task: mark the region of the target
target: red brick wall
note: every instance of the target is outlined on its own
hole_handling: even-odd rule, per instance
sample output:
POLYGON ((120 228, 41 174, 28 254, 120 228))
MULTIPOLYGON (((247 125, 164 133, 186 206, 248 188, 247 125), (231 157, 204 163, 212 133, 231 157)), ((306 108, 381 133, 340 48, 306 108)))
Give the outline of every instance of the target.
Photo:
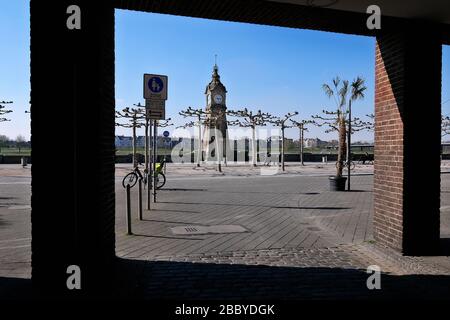
POLYGON ((404 83, 404 43, 400 35, 385 35, 377 39, 376 50, 375 75, 375 151, 374 206, 374 234, 377 241, 383 244, 400 250, 402 246, 403 206, 403 123, 401 117, 401 110, 403 106, 403 101, 401 97, 397 100, 393 90, 402 90, 404 83), (382 57, 381 50, 386 54, 382 57), (392 70, 389 75, 387 70, 392 70))
POLYGON ((429 254, 438 248, 439 233, 440 181, 440 143, 441 55, 440 34, 428 26, 419 26, 392 33, 377 35, 375 73, 375 165, 374 188, 374 237, 378 243, 398 250, 406 254, 429 254), (423 155, 424 147, 427 151, 427 156, 423 155))

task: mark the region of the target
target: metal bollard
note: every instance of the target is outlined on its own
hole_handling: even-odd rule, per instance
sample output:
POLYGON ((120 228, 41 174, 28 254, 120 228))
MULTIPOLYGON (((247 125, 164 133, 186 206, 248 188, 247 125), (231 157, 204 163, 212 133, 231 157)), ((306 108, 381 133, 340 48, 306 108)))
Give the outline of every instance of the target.
POLYGON ((21 160, 21 164, 24 169, 27 165, 27 158, 26 157, 22 157, 21 160))
POLYGON ((131 209, 130 192, 130 185, 128 184, 126 188, 127 204, 127 235, 132 235, 131 220, 131 209))
POLYGON ((152 183, 151 176, 152 175, 148 174, 147 179, 147 210, 151 210, 151 193, 152 183))
POLYGON ((138 200, 139 216, 139 220, 143 221, 142 212, 142 179, 139 179, 138 184, 139 191, 138 196, 138 200))

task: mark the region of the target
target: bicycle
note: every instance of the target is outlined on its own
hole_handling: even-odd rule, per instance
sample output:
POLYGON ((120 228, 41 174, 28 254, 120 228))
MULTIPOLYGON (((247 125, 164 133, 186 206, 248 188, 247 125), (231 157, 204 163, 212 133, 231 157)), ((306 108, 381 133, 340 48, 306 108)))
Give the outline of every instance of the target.
POLYGON ((365 164, 369 165, 373 165, 374 163, 373 159, 373 155, 371 155, 366 152, 366 154, 360 156, 359 161, 358 159, 358 164, 360 164, 365 165, 365 164))
POLYGON ((127 185, 129 185, 131 189, 137 183, 138 179, 142 179, 144 183, 144 189, 147 182, 147 171, 145 168, 144 172, 144 176, 141 172, 138 167, 135 167, 132 172, 128 173, 122 180, 122 184, 125 189, 127 185))
MULTIPOLYGON (((122 182, 124 189, 129 184, 131 189, 137 183, 138 179, 142 179, 144 183, 144 189, 147 183, 148 172, 147 169, 144 169, 144 173, 143 175, 137 166, 133 171, 127 174, 124 178, 122 182)), ((163 172, 163 170, 166 164, 166 159, 164 158, 160 163, 156 163, 156 189, 160 189, 164 186, 166 182, 166 178, 163 172)))
MULTIPOLYGON (((355 163, 352 161, 350 161, 350 170, 354 170, 355 168, 355 163)), ((346 168, 346 167, 348 168, 349 166, 347 161, 344 161, 343 163, 343 167, 346 168)), ((339 161, 337 161, 336 163, 336 167, 337 169, 339 165, 339 161)))
POLYGON ((165 185, 166 181, 166 177, 164 173, 163 172, 164 167, 165 169, 166 164, 166 160, 165 158, 160 162, 162 163, 156 163, 156 167, 155 171, 157 176, 156 177, 156 189, 160 189, 165 185))
POLYGON ((370 159, 360 159, 359 161, 358 159, 358 164, 365 165, 373 165, 374 163, 374 161, 370 159))
POLYGON ((267 152, 263 162, 264 167, 265 166, 270 166, 272 162, 271 155, 271 154, 267 152))

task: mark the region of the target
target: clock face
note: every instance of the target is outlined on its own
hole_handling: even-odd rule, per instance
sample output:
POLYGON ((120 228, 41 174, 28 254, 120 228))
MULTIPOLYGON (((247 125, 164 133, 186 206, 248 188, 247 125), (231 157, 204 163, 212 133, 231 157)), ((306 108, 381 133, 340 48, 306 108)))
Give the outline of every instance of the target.
POLYGON ((223 99, 221 95, 220 94, 216 94, 215 96, 214 94, 214 102, 219 104, 222 103, 223 99))

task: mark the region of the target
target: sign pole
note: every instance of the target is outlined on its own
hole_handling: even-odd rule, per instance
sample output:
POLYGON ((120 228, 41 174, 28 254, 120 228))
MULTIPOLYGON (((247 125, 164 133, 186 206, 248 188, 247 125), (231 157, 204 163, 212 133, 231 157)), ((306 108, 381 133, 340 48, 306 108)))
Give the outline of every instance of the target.
POLYGON ((147 179, 148 183, 147 194, 147 209, 151 211, 151 199, 152 179, 152 160, 151 156, 152 148, 152 122, 149 118, 148 120, 149 130, 149 134, 147 138, 148 140, 148 154, 149 166, 147 174, 148 174, 147 179))
POLYGON ((145 147, 145 171, 148 172, 148 166, 149 168, 148 161, 148 135, 149 121, 147 116, 146 115, 145 132, 145 139, 144 143, 145 147))
MULTIPOLYGON (((143 81, 143 95, 146 102, 146 114, 147 118, 150 122, 150 141, 153 141, 153 146, 151 150, 152 155, 151 159, 149 181, 153 180, 153 185, 151 186, 153 189, 153 202, 156 202, 157 174, 156 170, 157 154, 157 120, 165 119, 165 102, 167 98, 168 77, 166 75, 148 74, 144 74, 143 81), (152 122, 153 120, 153 140, 151 137, 152 132, 151 128, 152 122)), ((151 199, 150 191, 148 191, 148 207, 150 210, 150 197, 151 199)))
POLYGON ((156 202, 156 197, 157 179, 156 164, 157 160, 156 147, 157 141, 156 136, 157 138, 157 120, 154 120, 154 125, 153 144, 153 194, 154 198, 153 200, 155 204, 156 202))

